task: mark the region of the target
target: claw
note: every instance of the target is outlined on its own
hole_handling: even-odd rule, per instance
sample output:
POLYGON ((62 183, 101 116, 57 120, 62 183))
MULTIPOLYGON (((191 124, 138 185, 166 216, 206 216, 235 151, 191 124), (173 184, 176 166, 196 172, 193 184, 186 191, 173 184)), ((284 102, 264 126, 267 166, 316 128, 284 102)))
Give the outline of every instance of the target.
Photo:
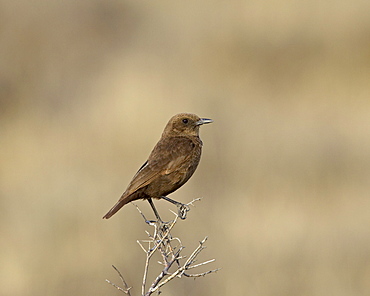
POLYGON ((181 220, 182 218, 182 220, 186 219, 187 213, 189 210, 190 212, 190 207, 188 205, 184 204, 179 204, 177 205, 178 207, 178 214, 181 220))

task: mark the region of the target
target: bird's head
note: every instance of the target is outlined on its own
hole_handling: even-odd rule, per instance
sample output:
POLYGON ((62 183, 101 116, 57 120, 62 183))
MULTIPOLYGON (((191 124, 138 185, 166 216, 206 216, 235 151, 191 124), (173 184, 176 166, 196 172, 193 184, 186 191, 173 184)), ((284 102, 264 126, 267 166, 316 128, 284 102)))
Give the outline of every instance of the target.
POLYGON ((186 113, 181 113, 172 117, 167 124, 163 133, 163 136, 177 136, 182 135, 195 136, 199 136, 199 127, 204 124, 211 123, 213 122, 213 120, 204 118, 200 118, 200 117, 194 114, 186 113))

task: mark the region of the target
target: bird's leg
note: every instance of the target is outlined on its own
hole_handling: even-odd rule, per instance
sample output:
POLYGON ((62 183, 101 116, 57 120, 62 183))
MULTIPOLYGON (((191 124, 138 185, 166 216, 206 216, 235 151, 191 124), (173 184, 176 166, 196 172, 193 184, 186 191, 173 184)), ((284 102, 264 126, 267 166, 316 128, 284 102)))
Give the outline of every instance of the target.
POLYGON ((162 222, 163 223, 162 219, 161 219, 157 210, 154 205, 154 204, 151 198, 149 198, 147 199, 151 207, 152 208, 155 215, 158 221, 158 222, 162 222))
MULTIPOLYGON (((147 199, 152 208, 155 215, 157 219, 157 221, 156 222, 159 227, 160 233, 165 233, 163 232, 167 231, 168 227, 167 224, 170 222, 164 222, 160 217, 158 211, 157 211, 151 198, 149 198, 147 199)), ((149 225, 152 221, 146 221, 149 225)), ((168 234, 169 236, 171 235, 169 234, 168 234)))
POLYGON ((178 214, 181 219, 186 219, 187 213, 189 210, 190 212, 190 207, 187 205, 174 200, 169 198, 166 196, 161 196, 161 198, 165 199, 165 200, 170 202, 178 207, 178 214))

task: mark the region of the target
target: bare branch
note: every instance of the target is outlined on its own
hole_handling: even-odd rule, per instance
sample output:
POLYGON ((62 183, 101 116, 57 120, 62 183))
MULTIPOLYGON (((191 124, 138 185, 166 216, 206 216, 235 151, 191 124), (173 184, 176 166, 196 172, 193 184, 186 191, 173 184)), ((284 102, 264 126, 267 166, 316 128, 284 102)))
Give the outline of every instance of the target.
POLYGON ((122 288, 106 279, 106 283, 107 282, 122 292, 130 296, 131 296, 131 295, 130 291, 131 287, 128 287, 128 286, 122 275, 118 269, 113 265, 112 266, 116 271, 118 273, 121 280, 125 287, 125 289, 122 288))
MULTIPOLYGON (((175 278, 181 278, 182 276, 195 278, 204 276, 211 273, 217 272, 220 269, 215 269, 200 273, 188 273, 190 270, 207 265, 215 261, 215 259, 204 261, 196 264, 199 254, 206 248, 205 244, 207 237, 204 238, 189 256, 183 255, 184 246, 180 238, 172 236, 171 232, 176 224, 179 220, 179 218, 184 219, 177 213, 171 211, 174 215, 174 219, 168 222, 158 221, 148 221, 136 204, 135 206, 147 224, 153 227, 152 232, 145 231, 148 237, 147 239, 137 241, 141 249, 145 252, 146 257, 142 282, 141 296, 150 296, 155 292, 160 293, 160 288, 175 278), (149 269, 152 269, 151 260, 156 253, 162 257, 158 262, 161 269, 147 290, 149 269)), ((113 266, 118 273, 123 283, 125 288, 122 288, 107 280, 105 280, 119 290, 131 296, 130 289, 124 280, 120 272, 113 266)), ((183 206, 194 206, 195 202, 202 199, 198 198, 183 206)))

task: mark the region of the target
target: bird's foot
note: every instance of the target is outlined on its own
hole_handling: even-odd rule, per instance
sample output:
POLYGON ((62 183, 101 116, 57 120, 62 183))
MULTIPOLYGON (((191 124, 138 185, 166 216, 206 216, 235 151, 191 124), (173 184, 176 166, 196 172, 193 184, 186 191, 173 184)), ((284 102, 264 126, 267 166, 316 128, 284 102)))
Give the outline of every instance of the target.
POLYGON ((186 213, 190 211, 190 207, 186 204, 179 203, 177 204, 178 210, 178 215, 182 220, 186 219, 187 215, 188 214, 186 213))
POLYGON ((165 222, 160 219, 156 219, 158 220, 145 220, 145 222, 149 225, 153 226, 159 234, 160 233, 164 233, 169 229, 169 225, 172 221, 165 222))
POLYGON ((161 223, 161 221, 155 220, 145 220, 145 224, 146 223, 149 225, 153 225, 157 223, 161 223))
POLYGON ((170 202, 178 207, 178 215, 182 220, 186 219, 187 213, 188 212, 190 211, 190 208, 188 204, 184 204, 177 201, 171 199, 165 196, 160 197, 170 202))
POLYGON ((168 225, 172 223, 173 221, 174 220, 168 221, 164 221, 160 218, 157 218, 157 220, 146 220, 145 222, 148 224, 156 224, 160 226, 164 225, 168 225))

